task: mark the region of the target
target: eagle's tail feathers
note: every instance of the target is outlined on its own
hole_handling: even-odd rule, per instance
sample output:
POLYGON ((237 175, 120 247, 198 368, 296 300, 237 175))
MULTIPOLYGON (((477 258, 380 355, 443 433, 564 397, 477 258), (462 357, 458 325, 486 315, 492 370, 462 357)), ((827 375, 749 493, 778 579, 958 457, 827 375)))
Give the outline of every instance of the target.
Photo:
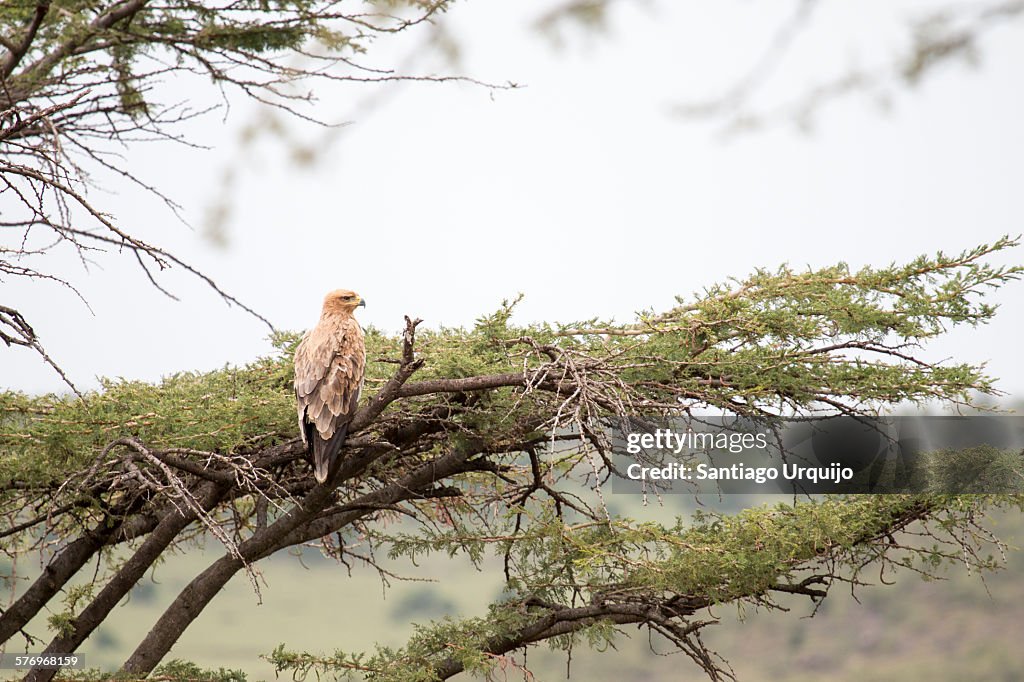
POLYGON ((347 436, 348 424, 341 424, 329 440, 324 440, 318 436, 313 438, 313 454, 314 474, 318 483, 322 483, 327 480, 347 436))

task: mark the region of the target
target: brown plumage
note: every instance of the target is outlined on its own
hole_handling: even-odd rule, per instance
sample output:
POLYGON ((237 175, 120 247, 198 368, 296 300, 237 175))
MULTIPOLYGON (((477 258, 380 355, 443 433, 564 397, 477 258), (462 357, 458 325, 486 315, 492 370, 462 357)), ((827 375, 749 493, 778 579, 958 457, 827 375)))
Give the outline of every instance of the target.
POLYGON ((303 441, 312 456, 315 477, 321 484, 328 478, 348 431, 348 426, 356 410, 364 376, 365 352, 363 332, 353 314, 356 307, 365 306, 365 302, 355 293, 346 289, 329 292, 324 300, 321 316, 317 325, 305 335, 296 350, 294 361, 298 420, 303 441))

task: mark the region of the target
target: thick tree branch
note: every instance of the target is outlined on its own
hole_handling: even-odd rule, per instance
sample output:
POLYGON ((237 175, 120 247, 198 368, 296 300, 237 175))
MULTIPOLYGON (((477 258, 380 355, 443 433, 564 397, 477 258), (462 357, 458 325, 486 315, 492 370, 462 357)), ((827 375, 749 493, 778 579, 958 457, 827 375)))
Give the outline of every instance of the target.
POLYGON ((37 5, 29 24, 19 44, 9 44, 7 48, 9 52, 0 70, 0 82, 5 81, 14 71, 30 47, 50 8, 50 0, 41 0, 37 5))
POLYGON ((25 68, 18 78, 18 84, 39 83, 56 66, 97 35, 113 26, 117 23, 134 15, 144 8, 150 0, 122 0, 112 5, 100 14, 83 30, 66 40, 25 68))
POLYGON ((95 554, 122 531, 123 525, 114 514, 106 514, 88 531, 71 542, 48 562, 41 574, 25 592, 7 609, 0 616, 0 642, 5 642, 27 624, 78 572, 95 554))
MULTIPOLYGON (((277 522, 259 531, 239 546, 237 554, 227 554, 215 562, 186 586, 157 622, 123 666, 124 671, 137 674, 151 672, 188 626, 227 583, 245 564, 257 561, 285 548, 327 535, 368 515, 381 506, 420 496, 425 488, 461 470, 473 451, 459 449, 421 466, 395 483, 379 491, 362 496, 342 510, 325 518, 313 520, 316 515, 330 504, 332 487, 338 483, 330 481, 317 487, 277 522)), ((347 480, 369 463, 348 456, 334 479, 347 480)))
MULTIPOLYGON (((55 637, 45 650, 44 654, 57 654, 77 651, 82 642, 104 621, 114 607, 122 600, 176 539, 182 531, 198 518, 198 510, 182 510, 174 511, 165 516, 143 543, 121 567, 83 611, 74 618, 70 625, 71 630, 55 637)), ((207 511, 213 510, 229 491, 228 486, 210 483, 197 495, 201 509, 207 511)), ((24 677, 24 682, 49 682, 57 673, 58 669, 42 669, 36 668, 24 677)))

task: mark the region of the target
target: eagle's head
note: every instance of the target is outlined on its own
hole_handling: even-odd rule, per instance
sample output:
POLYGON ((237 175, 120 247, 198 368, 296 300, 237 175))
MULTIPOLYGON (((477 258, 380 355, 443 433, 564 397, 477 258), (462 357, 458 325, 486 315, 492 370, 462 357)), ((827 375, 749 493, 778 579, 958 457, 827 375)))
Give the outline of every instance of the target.
POLYGON ((344 314, 351 315, 357 307, 365 307, 365 301, 359 295, 352 291, 343 289, 330 291, 325 297, 323 305, 323 314, 344 314))

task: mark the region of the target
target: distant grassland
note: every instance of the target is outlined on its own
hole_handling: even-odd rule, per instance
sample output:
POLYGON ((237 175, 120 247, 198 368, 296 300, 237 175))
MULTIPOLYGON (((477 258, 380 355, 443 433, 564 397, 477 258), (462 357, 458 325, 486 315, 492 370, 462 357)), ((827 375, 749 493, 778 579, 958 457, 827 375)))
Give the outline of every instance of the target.
MULTIPOLYGON (((723 623, 706 630, 705 640, 729 660, 742 682, 775 680, 942 681, 1024 679, 1020 624, 1024 622, 1024 552, 1013 551, 1006 570, 982 580, 959 567, 946 568, 942 582, 927 582, 905 570, 894 577, 896 585, 860 588, 857 603, 843 585, 837 585, 812 620, 807 599, 791 599, 792 614, 747 610, 741 619, 734 605, 713 610, 723 623)), ((354 564, 351 577, 345 567, 309 548, 302 557, 279 555, 258 565, 265 579, 260 606, 250 583, 240 573, 207 609, 172 650, 170 657, 191 660, 205 667, 242 669, 251 681, 275 679, 272 667, 257 657, 283 643, 290 649, 329 653, 340 647, 350 652, 382 644, 400 645, 411 632, 411 623, 440 617, 477 614, 502 592, 501 563, 492 560, 481 572, 462 559, 428 558, 417 567, 401 561, 387 567, 400 574, 438 582, 402 582, 391 579, 387 590, 373 569, 354 564)), ((146 579, 82 648, 90 665, 116 670, 183 585, 223 551, 212 541, 206 548, 171 558, 146 579)), ((529 650, 527 664, 540 680, 565 679, 567 670, 578 680, 703 679, 700 671, 681 655, 659 656, 651 653, 647 632, 626 628, 632 638, 610 652, 574 651, 571 659, 542 647, 529 650)), ((1016 547, 1024 545, 1024 515, 1000 515, 990 524, 1001 538, 1016 547)), ((45 641, 51 636, 44 621, 36 619, 27 630, 45 641)), ((40 566, 21 561, 17 568, 20 576, 37 575, 40 566)), ((680 511, 649 508, 643 516, 665 517, 680 511)), ((20 636, 8 644, 8 652, 24 649, 20 636)), ((509 670, 509 679, 522 679, 522 672, 509 670)))

